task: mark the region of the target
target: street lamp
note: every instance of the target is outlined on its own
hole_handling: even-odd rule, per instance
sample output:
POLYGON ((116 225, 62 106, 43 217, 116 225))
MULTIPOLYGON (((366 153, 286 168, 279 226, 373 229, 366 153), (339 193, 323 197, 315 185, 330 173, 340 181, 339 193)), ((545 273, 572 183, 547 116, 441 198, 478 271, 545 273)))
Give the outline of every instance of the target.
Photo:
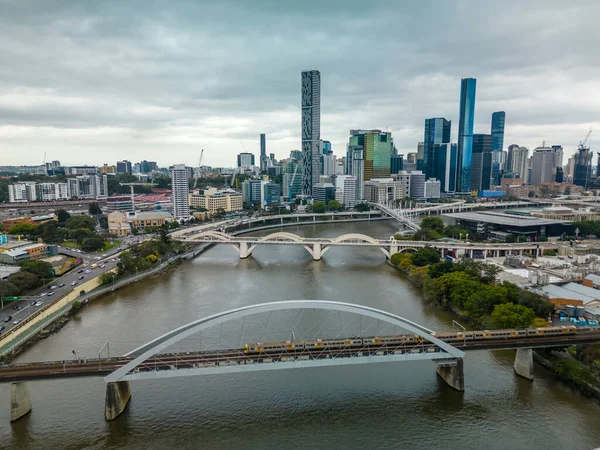
POLYGON ((73 355, 74 355, 76 360, 78 361, 77 355, 75 350, 72 350, 73 355))

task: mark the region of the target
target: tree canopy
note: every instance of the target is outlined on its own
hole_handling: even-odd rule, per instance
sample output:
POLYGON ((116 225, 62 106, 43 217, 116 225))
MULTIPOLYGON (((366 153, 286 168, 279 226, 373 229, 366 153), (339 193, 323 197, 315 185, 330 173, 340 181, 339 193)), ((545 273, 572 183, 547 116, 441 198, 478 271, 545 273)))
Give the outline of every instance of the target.
POLYGON ((324 202, 320 201, 314 201, 312 207, 312 211, 315 213, 325 213, 327 209, 327 205, 324 202))
POLYGON ((440 258, 440 254, 438 250, 428 246, 415 251, 411 256, 411 263, 416 266, 424 266, 438 262, 439 262, 440 258))
POLYGON ((526 307, 521 305, 517 305, 513 303, 497 304, 491 314, 491 320, 495 327, 500 328, 524 328, 529 327, 535 318, 535 314, 532 309, 526 307))
POLYGON ((27 223, 20 223, 15 225, 8 230, 8 234, 15 235, 33 235, 37 232, 37 227, 35 225, 27 223))

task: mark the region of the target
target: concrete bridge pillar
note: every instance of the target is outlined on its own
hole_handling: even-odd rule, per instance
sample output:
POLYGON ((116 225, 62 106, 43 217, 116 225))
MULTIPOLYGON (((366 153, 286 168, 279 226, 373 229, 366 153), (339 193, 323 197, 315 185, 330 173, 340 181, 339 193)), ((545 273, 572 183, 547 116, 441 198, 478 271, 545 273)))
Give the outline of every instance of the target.
POLYGON ((514 370, 516 374, 520 376, 529 380, 533 380, 533 349, 518 349, 516 353, 514 364, 514 370))
POLYGON ((130 386, 128 381, 119 381, 117 382, 111 382, 107 384, 105 404, 105 418, 109 421, 116 419, 119 415, 123 413, 129 402, 131 397, 130 386))
POLYGON ((29 393, 25 382, 16 382, 11 384, 11 422, 14 422, 28 414, 32 408, 29 393))
POLYGON ((239 251, 240 259, 244 259, 248 258, 251 254, 252 252, 247 242, 240 242, 239 247, 239 251))
POLYGON ((316 261, 321 260, 322 256, 322 248, 320 243, 317 243, 313 244, 313 252, 312 256, 314 261, 316 261))
POLYGON ((449 386, 454 389, 463 393, 464 389, 464 373, 463 358, 457 358, 457 364, 452 366, 448 366, 438 365, 436 371, 438 376, 449 386))
POLYGON ((396 244, 392 244, 389 249, 390 257, 395 254, 399 252, 399 246, 396 244))

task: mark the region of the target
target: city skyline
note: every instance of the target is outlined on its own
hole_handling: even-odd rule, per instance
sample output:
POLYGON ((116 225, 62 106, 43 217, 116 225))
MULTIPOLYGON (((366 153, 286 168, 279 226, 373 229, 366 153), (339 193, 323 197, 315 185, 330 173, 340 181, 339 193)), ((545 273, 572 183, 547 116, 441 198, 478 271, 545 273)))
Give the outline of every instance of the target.
MULTIPOLYGON (((494 111, 505 111, 510 118, 504 137, 504 148, 513 143, 533 149, 543 141, 564 146, 566 159, 572 155, 600 112, 595 76, 600 69, 592 58, 594 34, 582 43, 577 36, 594 15, 595 4, 568 5, 549 2, 494 5, 451 3, 429 8, 425 5, 392 6, 376 2, 366 13, 357 2, 332 3, 310 12, 291 5, 254 4, 251 8, 241 2, 224 2, 218 5, 185 4, 165 17, 159 6, 144 12, 134 4, 123 5, 115 3, 69 8, 58 5, 6 5, 0 23, 15 45, 0 48, 5 66, 0 82, 0 144, 3 164, 40 164, 45 156, 72 164, 89 163, 99 165, 121 159, 158 161, 163 167, 179 163, 195 166, 201 149, 205 149, 205 163, 214 166, 230 166, 239 152, 259 153, 259 132, 267 135, 269 150, 281 158, 300 147, 298 73, 307 68, 319 69, 323 80, 321 138, 331 141, 334 154, 343 156, 349 129, 379 129, 392 131, 399 153, 413 152, 421 140, 423 119, 442 116, 458 125, 459 79, 475 77, 479 85, 473 133, 489 132, 489 118, 494 111), (255 26, 256 34, 240 42, 230 31, 250 18, 256 24, 269 23, 268 31, 255 26), (299 41, 308 22, 323 23, 328 23, 301 45, 299 41), (384 32, 372 37, 359 32, 377 17, 384 32), (390 53, 401 55, 375 71, 362 69, 379 62, 390 53), (528 45, 520 45, 519 32, 542 27, 549 33, 528 33, 528 45), (360 50, 364 63, 359 68, 350 56, 360 50), (421 24, 428 23, 436 32, 420 35, 421 24), (484 24, 492 20, 503 25, 491 31, 484 24), (43 63, 44 71, 30 69, 43 63)), ((599 149, 592 134, 592 151, 599 149)), ((459 140, 455 128, 451 141, 459 140)))

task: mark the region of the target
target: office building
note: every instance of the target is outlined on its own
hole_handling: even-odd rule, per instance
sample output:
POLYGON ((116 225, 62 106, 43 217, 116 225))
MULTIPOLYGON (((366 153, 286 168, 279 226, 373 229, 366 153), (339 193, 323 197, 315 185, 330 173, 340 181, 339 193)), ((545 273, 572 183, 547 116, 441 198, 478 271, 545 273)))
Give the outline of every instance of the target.
POLYGON ((201 208, 207 210, 209 213, 214 214, 221 211, 228 212, 239 211, 243 209, 243 198, 241 193, 231 189, 222 189, 211 188, 202 190, 197 194, 189 194, 189 203, 192 208, 201 208))
MULTIPOLYGON (((351 130, 348 148, 354 159, 355 150, 362 149, 363 170, 364 180, 367 181, 373 178, 387 178, 390 174, 391 157, 394 151, 393 140, 390 132, 384 132, 380 130, 351 130)), ((357 176, 353 171, 352 175, 357 176)))
POLYGON ((127 195, 128 196, 112 196, 107 198, 106 203, 106 211, 110 213, 111 212, 115 211, 134 212, 134 204, 131 196, 127 195))
POLYGON ((281 200, 281 192, 279 184, 271 183, 273 182, 269 181, 268 182, 261 184, 261 198, 262 202, 261 205, 264 210, 267 207, 275 206, 280 204, 281 200))
POLYGON ((537 185, 544 183, 555 182, 556 178, 557 168, 562 166, 562 147, 554 149, 554 148, 543 145, 535 149, 532 156, 531 167, 531 177, 530 184, 537 185))
POLYGON ((116 172, 116 166, 114 165, 110 165, 104 164, 103 166, 99 168, 100 175, 101 174, 115 174, 116 172))
POLYGON ((241 168, 244 167, 250 167, 255 165, 255 159, 254 154, 250 153, 241 153, 237 155, 237 167, 241 168))
POLYGON ((176 220, 186 219, 190 218, 189 195, 188 197, 189 189, 188 183, 189 177, 189 172, 187 167, 183 164, 178 164, 170 167, 172 190, 173 215, 176 220))
POLYGON ((508 146, 507 166, 507 170, 512 171, 514 177, 517 177, 521 179, 525 182, 527 171, 528 163, 527 163, 529 156, 529 149, 515 144, 508 146))
POLYGON ((416 158, 415 162, 417 171, 418 170, 424 170, 424 142, 419 142, 417 145, 417 149, 416 158))
POLYGON ((170 214, 163 211, 132 212, 114 211, 108 214, 108 232, 112 235, 125 236, 129 234, 134 230, 144 230, 151 227, 160 227, 172 221, 174 217, 170 214))
POLYGON ((588 147, 580 145, 574 156, 574 169, 573 184, 583 187, 587 189, 589 185, 591 176, 592 162, 593 154, 588 147))
POLYGON ((28 202, 33 202, 37 201, 36 183, 33 181, 26 182, 20 182, 12 185, 8 185, 9 197, 9 203, 28 202))
POLYGON ((301 75, 301 104, 302 110, 301 127, 303 162, 302 191, 303 195, 312 196, 312 186, 317 183, 321 172, 320 167, 320 158, 321 154, 320 145, 320 90, 321 86, 320 79, 320 72, 316 70, 303 71, 301 75))
POLYGON ((492 151, 492 135, 484 134, 474 134, 472 137, 472 155, 471 174, 470 187, 472 191, 489 190, 491 185, 492 151))
POLYGON ((322 157, 322 175, 333 175, 335 174, 336 164, 336 160, 335 155, 331 154, 333 153, 329 153, 327 154, 323 154, 322 157))
POLYGON ((503 173, 506 171, 507 153, 506 151, 492 151, 492 185, 499 186, 503 173))
POLYGON ((336 159, 335 172, 336 175, 345 175, 346 173, 345 169, 346 165, 346 157, 343 157, 339 159, 336 159))
POLYGON ((401 171, 404 170, 404 164, 403 155, 392 155, 390 161, 390 174, 397 174, 401 171))
POLYGON ((506 115, 504 111, 499 111, 492 114, 491 130, 492 138, 492 151, 495 152, 502 151, 503 149, 504 134, 505 124, 505 119, 506 115))
POLYGON ((116 173, 118 174, 122 174, 126 173, 131 174, 132 172, 132 165, 130 161, 124 160, 122 161, 117 161, 116 166, 116 173))
POLYGON ((426 176, 423 172, 419 170, 415 170, 410 173, 410 198, 425 198, 425 186, 426 176))
POLYGON ((392 179, 397 183, 396 185, 399 190, 398 195, 402 198, 410 198, 410 189, 411 175, 406 171, 402 171, 397 174, 392 174, 392 179))
POLYGON ((67 178, 67 186, 69 198, 84 199, 105 199, 108 195, 108 188, 107 175, 83 175, 73 178, 67 178))
POLYGON ((139 163, 140 167, 139 168, 139 173, 150 173, 157 170, 157 163, 153 161, 148 161, 144 160, 139 163))
POLYGON ((302 161, 301 154, 299 159, 294 159, 293 151, 290 160, 283 164, 283 195, 286 201, 291 200, 302 193, 302 161))
POLYGON ((440 198, 441 192, 441 181, 434 178, 429 178, 431 179, 426 180, 424 186, 424 197, 427 199, 435 199, 440 198))
POLYGON ((331 155, 333 154, 331 142, 329 141, 322 141, 322 151, 323 155, 331 155))
POLYGON ((406 181, 392 178, 376 178, 365 182, 364 192, 365 198, 368 202, 393 205, 398 200, 406 197, 406 181))
POLYGON ((443 143, 434 145, 436 157, 436 163, 435 178, 440 181, 441 191, 446 193, 455 192, 456 188, 457 168, 457 156, 458 146, 454 143, 443 143))
POLYGON ((337 200, 347 208, 354 208, 356 204, 356 178, 350 175, 338 175, 336 178, 336 192, 335 199, 337 200))
POLYGON ((437 168, 435 145, 450 142, 450 138, 451 122, 443 118, 431 118, 425 120, 425 126, 423 148, 423 161, 424 171, 427 177, 435 177, 437 168))
POLYGON ((68 183, 49 183, 40 183, 36 184, 36 196, 39 201, 49 201, 68 200, 69 198, 68 183))
POLYGON ((350 175, 354 176, 356 180, 356 197, 357 201, 364 199, 364 151, 362 146, 352 146, 352 153, 350 169, 350 175))
POLYGON ((260 134, 260 170, 261 172, 266 171, 268 163, 267 159, 266 150, 266 138, 265 134, 260 134))
POLYGON ((458 150, 457 191, 466 193, 471 191, 471 170, 473 147, 473 134, 475 107, 476 87, 476 79, 472 78, 466 78, 461 80, 460 106, 459 115, 458 144, 458 150))
POLYGON ((316 183, 313 187, 313 197, 314 201, 320 201, 326 204, 331 200, 335 200, 335 186, 331 183, 316 183))

